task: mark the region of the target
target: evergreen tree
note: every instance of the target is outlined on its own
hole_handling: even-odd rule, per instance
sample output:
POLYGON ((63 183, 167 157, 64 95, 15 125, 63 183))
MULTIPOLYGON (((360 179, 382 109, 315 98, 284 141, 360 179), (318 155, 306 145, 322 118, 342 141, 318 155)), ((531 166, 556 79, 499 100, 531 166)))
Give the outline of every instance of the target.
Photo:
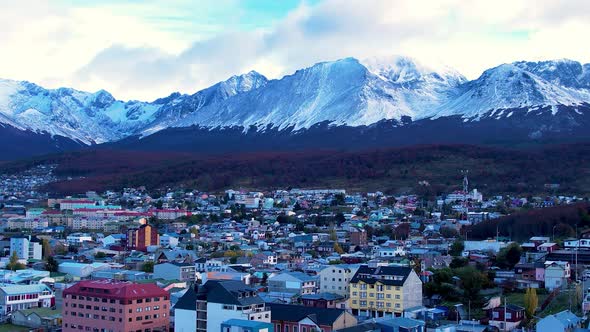
POLYGON ((58 270, 59 265, 57 261, 55 260, 53 256, 49 256, 45 264, 45 270, 51 272, 57 272, 58 270))

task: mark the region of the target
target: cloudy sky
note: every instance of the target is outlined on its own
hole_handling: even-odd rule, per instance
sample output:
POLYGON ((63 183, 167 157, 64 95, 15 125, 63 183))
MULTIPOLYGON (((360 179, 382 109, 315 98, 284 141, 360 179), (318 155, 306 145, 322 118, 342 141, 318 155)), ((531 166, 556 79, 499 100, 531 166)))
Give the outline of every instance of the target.
POLYGON ((105 89, 121 99, 152 100, 175 91, 191 93, 236 74, 256 70, 273 79, 318 62, 352 56, 360 58, 397 54, 411 56, 426 64, 443 63, 455 68, 470 78, 476 78, 486 68, 510 61, 568 58, 588 63, 590 58, 587 45, 590 34, 590 0, 497 0, 493 1, 439 0, 125 0, 0 0, 0 78, 33 81, 50 88, 66 86, 89 91, 105 89))

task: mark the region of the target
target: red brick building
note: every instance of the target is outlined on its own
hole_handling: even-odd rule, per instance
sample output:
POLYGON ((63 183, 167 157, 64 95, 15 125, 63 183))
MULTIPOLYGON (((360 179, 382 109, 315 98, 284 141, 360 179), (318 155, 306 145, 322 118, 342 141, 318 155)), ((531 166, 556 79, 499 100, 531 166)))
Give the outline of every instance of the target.
POLYGON ((169 331, 169 319, 170 301, 168 292, 153 284, 136 284, 128 282, 120 282, 109 280, 88 280, 79 282, 63 292, 62 326, 64 331, 123 332, 148 332, 169 331))
POLYGON ((131 250, 146 251, 148 246, 159 245, 159 235, 156 229, 148 224, 144 224, 137 228, 127 230, 127 249, 131 250))

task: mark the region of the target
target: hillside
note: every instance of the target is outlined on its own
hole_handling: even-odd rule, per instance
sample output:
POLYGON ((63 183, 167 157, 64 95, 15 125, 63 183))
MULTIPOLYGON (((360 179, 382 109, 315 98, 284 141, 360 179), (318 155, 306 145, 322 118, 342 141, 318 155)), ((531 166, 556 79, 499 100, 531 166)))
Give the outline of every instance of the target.
POLYGON ((352 152, 324 151, 247 153, 220 155, 199 155, 184 153, 169 153, 135 152, 112 150, 94 150, 53 155, 4 164, 0 169, 4 172, 15 172, 37 164, 57 164, 56 174, 63 177, 74 176, 74 180, 51 184, 47 189, 58 193, 80 193, 90 190, 116 189, 128 186, 145 186, 151 190, 176 185, 206 190, 220 190, 228 188, 246 188, 266 189, 296 187, 341 187, 350 190, 380 190, 393 193, 420 192, 432 195, 459 188, 461 181, 460 169, 470 170, 470 184, 486 194, 499 193, 543 193, 545 183, 560 183, 560 193, 588 194, 590 186, 590 144, 572 144, 525 150, 517 150, 461 145, 434 145, 352 152), (429 186, 419 186, 418 181, 428 181, 429 186))

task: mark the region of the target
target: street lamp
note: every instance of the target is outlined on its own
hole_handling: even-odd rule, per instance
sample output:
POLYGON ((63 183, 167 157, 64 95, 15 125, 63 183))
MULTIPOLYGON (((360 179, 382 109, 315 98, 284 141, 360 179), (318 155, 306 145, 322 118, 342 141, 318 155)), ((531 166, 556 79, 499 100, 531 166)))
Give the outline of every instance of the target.
POLYGON ((552 240, 554 243, 555 239, 555 228, 559 225, 554 225, 552 229, 552 235, 553 233, 552 240))

